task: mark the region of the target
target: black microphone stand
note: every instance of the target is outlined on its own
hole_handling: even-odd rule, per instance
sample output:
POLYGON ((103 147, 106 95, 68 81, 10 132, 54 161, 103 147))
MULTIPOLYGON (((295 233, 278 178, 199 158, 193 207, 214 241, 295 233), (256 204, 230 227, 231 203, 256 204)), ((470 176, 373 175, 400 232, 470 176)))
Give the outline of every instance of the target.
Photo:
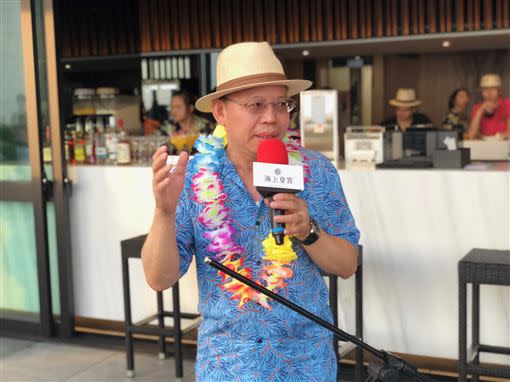
POLYGON ((263 294, 280 303, 299 314, 309 319, 328 330, 341 340, 350 342, 374 355, 379 359, 368 365, 368 370, 369 376, 367 381, 396 382, 402 376, 416 379, 423 382, 435 382, 434 380, 420 373, 415 366, 410 363, 383 350, 376 349, 354 336, 343 331, 337 327, 279 295, 273 292, 214 260, 206 256, 204 262, 209 265, 263 294))

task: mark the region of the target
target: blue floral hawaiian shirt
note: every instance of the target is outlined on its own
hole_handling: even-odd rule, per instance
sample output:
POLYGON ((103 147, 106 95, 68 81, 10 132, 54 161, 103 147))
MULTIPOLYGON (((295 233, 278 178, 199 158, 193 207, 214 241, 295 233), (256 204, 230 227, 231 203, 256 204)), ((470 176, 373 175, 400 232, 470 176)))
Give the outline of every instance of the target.
MULTIPOLYGON (((197 381, 336 381, 337 363, 332 336, 327 330, 274 301, 269 300, 270 310, 253 302, 249 302, 239 309, 237 300, 231 300, 228 292, 220 288, 222 279, 217 270, 204 263, 204 257, 213 255, 205 249, 209 242, 203 237, 204 227, 196 220, 203 206, 191 199, 191 166, 188 166, 184 190, 178 205, 176 220, 177 243, 179 251, 181 276, 185 274, 192 260, 192 255, 196 257, 199 294, 199 311, 203 317, 199 331, 197 361, 195 369, 197 381)), ((311 170, 304 191, 299 194, 307 203, 310 216, 316 219, 322 229, 332 235, 338 236, 357 246, 359 234, 345 198, 337 171, 328 159, 319 153, 303 149, 311 170)), ((226 204, 230 209, 235 231, 234 240, 246 249, 244 256, 245 266, 250 267, 254 275, 258 275, 263 265, 261 259, 264 255, 262 243, 270 231, 269 209, 263 201, 257 203, 253 200, 231 161, 227 159, 221 171, 221 177, 227 196, 226 204)), ((293 277, 286 280, 287 287, 276 292, 325 320, 332 322, 332 315, 328 305, 328 291, 321 270, 312 261, 300 245, 293 244, 298 257, 290 266, 293 271, 293 277)))

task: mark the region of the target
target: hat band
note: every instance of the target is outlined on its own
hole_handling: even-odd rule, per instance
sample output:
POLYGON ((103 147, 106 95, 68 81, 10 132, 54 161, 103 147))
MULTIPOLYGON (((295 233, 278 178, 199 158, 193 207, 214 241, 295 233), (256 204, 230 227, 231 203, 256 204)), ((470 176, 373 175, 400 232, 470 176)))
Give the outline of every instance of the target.
POLYGON ((217 92, 232 89, 243 86, 261 83, 267 82, 278 81, 284 81, 288 78, 283 74, 279 73, 261 73, 242 77, 231 80, 221 84, 216 89, 217 92))
POLYGON ((412 100, 403 100, 395 99, 392 101, 402 103, 413 103, 417 101, 416 99, 412 100))

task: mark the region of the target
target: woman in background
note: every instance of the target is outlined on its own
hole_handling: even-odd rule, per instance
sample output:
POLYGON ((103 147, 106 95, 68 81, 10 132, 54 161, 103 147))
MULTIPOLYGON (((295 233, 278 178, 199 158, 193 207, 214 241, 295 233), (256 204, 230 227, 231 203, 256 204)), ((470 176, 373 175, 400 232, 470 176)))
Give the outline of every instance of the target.
POLYGON ((457 130, 463 133, 467 132, 468 126, 468 117, 466 111, 471 98, 469 91, 465 88, 458 88, 453 91, 449 98, 448 105, 450 112, 443 118, 442 125, 443 129, 448 130, 457 130))
POLYGON ((212 125, 207 119, 202 118, 195 114, 194 97, 188 91, 182 90, 174 93, 171 100, 171 114, 172 120, 167 130, 171 138, 172 143, 176 148, 179 153, 181 150, 191 151, 195 141, 201 133, 208 133, 212 131, 212 125))

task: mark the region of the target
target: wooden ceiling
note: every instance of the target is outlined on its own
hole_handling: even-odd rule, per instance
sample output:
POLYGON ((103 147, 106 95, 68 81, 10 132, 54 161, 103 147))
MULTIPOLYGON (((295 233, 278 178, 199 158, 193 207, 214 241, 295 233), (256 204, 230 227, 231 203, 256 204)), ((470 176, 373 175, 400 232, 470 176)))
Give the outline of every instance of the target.
POLYGON ((55 0, 56 18, 61 57, 75 57, 98 56, 161 52, 170 53, 183 50, 204 50, 219 49, 236 42, 265 40, 277 45, 319 42, 334 42, 376 38, 401 37, 472 31, 508 30, 510 26, 509 0, 295 0, 112 0, 107 2, 96 0, 83 1, 55 0))

